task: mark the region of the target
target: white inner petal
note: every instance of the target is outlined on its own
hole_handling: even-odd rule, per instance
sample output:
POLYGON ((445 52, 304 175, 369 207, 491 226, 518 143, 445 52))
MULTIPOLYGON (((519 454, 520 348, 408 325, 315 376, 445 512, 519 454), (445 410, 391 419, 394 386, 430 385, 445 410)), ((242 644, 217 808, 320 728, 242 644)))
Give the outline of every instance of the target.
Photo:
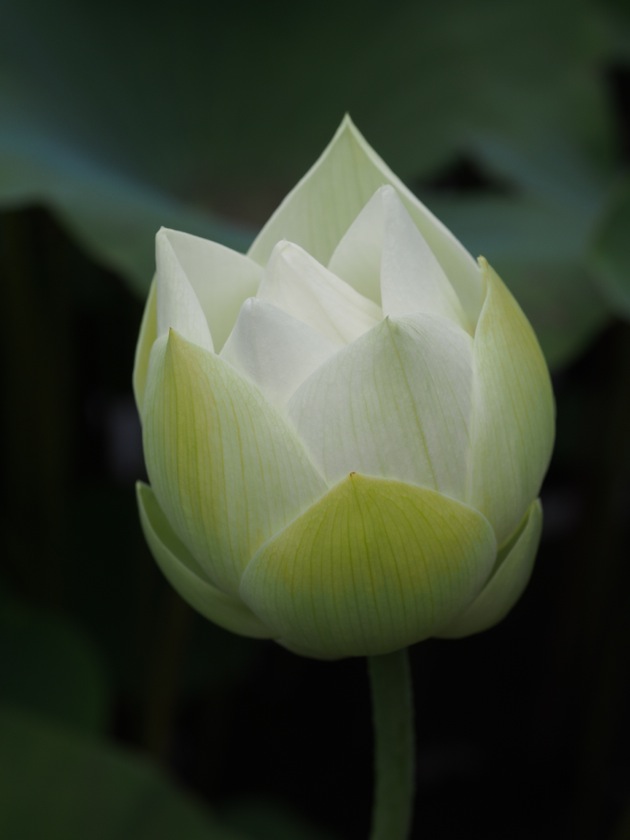
POLYGON ((381 266, 381 295, 384 314, 396 317, 418 312, 446 317, 466 328, 467 320, 456 293, 429 246, 392 187, 384 187, 380 192, 384 211, 383 216, 384 227, 381 266))
POLYGON ((213 343, 207 321, 197 295, 193 288, 173 246, 168 231, 161 229, 156 236, 156 250, 157 318, 157 335, 162 336, 172 328, 190 341, 208 350, 213 351, 213 343))
POLYGON ((324 267, 297 245, 284 241, 277 243, 268 264, 257 297, 270 303, 312 328, 338 347, 353 341, 380 321, 382 317, 380 307, 357 292, 329 270, 324 267))
MULTIPOLYGON (((169 271, 172 277, 184 275, 197 298, 212 336, 212 342, 217 352, 221 349, 234 325, 241 306, 246 299, 256 294, 262 275, 262 269, 249 258, 217 243, 177 231, 162 229, 158 235, 158 240, 164 253, 162 259, 168 259, 169 271)), ((181 333, 197 343, 201 343, 197 339, 180 329, 181 333)), ((172 296, 172 292, 167 291, 166 296, 172 296)))
POLYGON ((372 197, 363 208, 348 229, 337 246, 328 265, 329 270, 341 277, 361 294, 381 305, 381 257, 383 241, 383 204, 381 196, 382 187, 372 197))
POLYGON ((385 186, 378 189, 345 234, 330 260, 329 268, 364 295, 381 302, 384 314, 396 317, 423 312, 448 318, 468 329, 468 321, 457 295, 442 268, 393 187, 385 186))
POLYGON ((220 355, 257 385, 272 404, 282 408, 302 382, 327 360, 337 350, 337 345, 330 341, 320 333, 264 300, 249 298, 241 309, 237 322, 220 355))
POLYGON ((438 490, 460 500, 464 499, 469 452, 472 376, 472 339, 461 327, 440 317, 423 314, 403 319, 387 319, 352 345, 340 351, 312 375, 296 392, 288 404, 289 415, 312 457, 330 484, 353 471, 385 478, 393 478, 438 490))

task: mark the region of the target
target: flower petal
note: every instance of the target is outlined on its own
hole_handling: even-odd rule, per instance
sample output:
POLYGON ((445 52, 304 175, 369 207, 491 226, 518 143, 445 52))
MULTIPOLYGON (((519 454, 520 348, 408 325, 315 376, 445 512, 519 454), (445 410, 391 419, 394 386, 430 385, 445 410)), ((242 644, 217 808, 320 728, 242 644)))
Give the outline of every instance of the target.
MULTIPOLYGON (((168 284, 173 286, 175 280, 181 286, 181 275, 185 276, 194 292, 205 317, 215 350, 219 352, 233 327, 242 303, 249 297, 255 295, 262 276, 261 268, 247 257, 214 242, 177 231, 162 229, 158 235, 159 244, 158 255, 158 274, 161 260, 168 284)), ((165 329, 172 327, 189 339, 209 349, 208 345, 188 334, 175 323, 166 319, 165 329)), ((175 293, 168 285, 166 291, 167 299, 171 299, 175 293)), ((160 308, 162 303, 160 289, 160 308)))
POLYGON ((354 340, 381 320, 382 316, 380 308, 329 271, 301 248, 293 243, 282 241, 274 248, 258 293, 258 298, 272 304, 311 327, 339 347, 354 340))
POLYGON ((472 332, 472 327, 465 314, 454 290, 438 261, 412 219, 394 188, 385 185, 378 190, 363 209, 341 240, 330 260, 329 269, 366 296, 382 304, 383 313, 394 317, 419 312, 443 316, 453 320, 472 332))
POLYGON ((466 312, 475 321, 481 304, 481 284, 478 270, 472 258, 456 238, 404 185, 367 143, 347 115, 330 144, 315 164, 283 201, 251 246, 248 256, 261 265, 265 265, 275 245, 282 238, 299 244, 322 264, 327 265, 338 243, 356 217, 378 188, 385 184, 393 186, 446 274, 451 280, 466 312))
POLYGON ((458 498, 464 499, 469 441, 468 430, 472 381, 472 340, 464 330, 441 318, 421 314, 412 318, 384 321, 366 335, 331 358, 298 389, 288 405, 288 414, 314 460, 330 484, 352 471, 404 481, 436 489, 458 498))
POLYGON ((235 326, 220 355, 259 387, 267 399, 276 406, 283 407, 300 384, 327 360, 336 350, 336 346, 318 332, 265 301, 251 297, 243 304, 235 326))
POLYGON ((242 635, 257 638, 269 638, 269 632, 256 616, 240 601, 224 594, 209 583, 204 574, 186 548, 176 536, 159 506, 151 488, 144 484, 137 483, 137 497, 141 522, 144 534, 153 556, 166 578, 185 601, 205 617, 227 630, 242 635))
POLYGON ((510 542, 506 550, 500 552, 496 570, 474 601, 444 629, 438 635, 445 638, 457 638, 480 632, 493 626, 504 618, 521 596, 529 581, 540 539, 542 527, 542 507, 538 499, 531 506, 526 516, 526 520, 515 542, 510 542))
POLYGON ((548 369, 532 328, 514 299, 496 274, 484 260, 479 259, 487 288, 486 297, 473 342, 473 362, 474 376, 470 471, 466 501, 481 511, 494 525, 499 545, 505 542, 518 526, 533 499, 537 497, 551 454, 554 436, 554 404, 548 369))
POLYGON ((156 237, 157 331, 159 336, 164 336, 172 328, 189 340, 208 350, 213 350, 213 342, 205 315, 195 290, 191 284, 171 241, 171 232, 161 228, 156 237))
POLYGON ((396 482, 351 474, 276 537, 261 548, 243 574, 241 597, 283 643, 324 658, 384 654, 433 635, 478 593, 490 572, 497 548, 491 527, 484 517, 470 508, 433 491, 396 482))
POLYGON ((151 349, 157 337, 157 285, 154 279, 151 284, 142 319, 138 341, 135 353, 134 366, 132 378, 134 396, 139 415, 142 419, 145 392, 151 349))
POLYGON ((159 339, 153 350, 145 400, 144 447, 147 468, 153 490, 172 527, 213 584, 230 595, 237 592, 241 572, 260 545, 315 501, 325 489, 325 484, 309 460, 295 434, 276 411, 266 403, 259 390, 242 378, 229 364, 170 331, 169 339, 159 339))

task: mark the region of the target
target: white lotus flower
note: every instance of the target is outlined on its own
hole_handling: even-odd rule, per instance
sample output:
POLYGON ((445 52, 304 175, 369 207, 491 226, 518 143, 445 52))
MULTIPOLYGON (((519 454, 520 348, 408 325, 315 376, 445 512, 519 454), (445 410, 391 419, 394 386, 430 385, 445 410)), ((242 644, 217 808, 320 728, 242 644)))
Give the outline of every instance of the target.
POLYGON ((541 531, 541 507, 537 498, 553 445, 554 409, 548 370, 530 324, 504 285, 483 258, 476 264, 460 243, 395 177, 346 117, 327 150, 269 220, 246 256, 184 233, 161 229, 157 236, 157 273, 148 301, 137 350, 134 386, 143 426, 145 456, 151 487, 139 485, 138 494, 143 531, 158 564, 179 593, 210 620, 239 634, 274 639, 298 653, 324 658, 387 653, 431 636, 454 637, 481 631, 501 619, 520 595, 530 575, 541 531))

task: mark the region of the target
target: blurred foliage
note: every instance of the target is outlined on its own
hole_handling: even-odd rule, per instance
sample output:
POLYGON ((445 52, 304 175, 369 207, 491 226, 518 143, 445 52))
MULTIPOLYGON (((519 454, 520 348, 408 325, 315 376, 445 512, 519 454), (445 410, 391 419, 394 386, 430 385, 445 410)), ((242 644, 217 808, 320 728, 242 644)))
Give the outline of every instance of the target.
POLYGON ((72 623, 58 614, 36 609, 2 593, 0 600, 0 660, 2 664, 2 686, 0 697, 5 704, 35 712, 86 731, 104 732, 108 721, 110 701, 106 676, 98 651, 72 623))
POLYGON ((630 180, 627 176, 619 185, 616 194, 611 202, 594 242, 593 249, 593 261, 611 308, 624 318, 630 318, 630 250, 628 246, 630 227, 630 180))
POLYGON ((439 4, 408 2, 341 2, 332 9, 284 3, 180 3, 175 14, 167 3, 83 4, 75 0, 28 0, 4 6, 0 34, 0 107, 5 122, 0 138, 0 202, 14 207, 37 201, 51 208, 89 253, 145 293, 153 270, 153 235, 160 225, 183 229, 243 248, 274 204, 322 150, 346 110, 396 172, 417 186, 422 198, 432 199, 431 183, 466 158, 482 173, 481 186, 463 196, 448 189, 446 201, 429 201, 474 253, 483 251, 502 273, 533 320, 552 364, 566 364, 606 321, 609 298, 618 296, 591 258, 590 242, 596 225, 603 217, 620 168, 605 67, 625 57, 618 37, 623 4, 615 12, 590 0, 575 0, 569 12, 563 0, 520 0, 506 5, 493 0, 447 0, 439 4))
POLYGON ((503 276, 533 321, 556 376, 559 440, 544 499, 546 531, 534 582, 513 615, 498 630, 453 645, 430 642, 413 650, 419 711, 418 836, 523 839, 627 840, 630 808, 630 734, 627 727, 630 568, 627 563, 629 484, 630 366, 630 5, 624 0, 477 0, 341 2, 334 4, 154 2, 8 1, 0 4, 0 268, 4 304, 0 364, 4 410, 0 415, 3 558, 0 592, 0 835, 10 838, 297 838, 365 836, 369 812, 370 774, 369 708, 363 663, 309 663, 272 646, 232 637, 193 615, 165 585, 148 555, 137 522, 131 483, 142 474, 138 427, 130 395, 130 372, 143 299, 153 271, 153 239, 159 225, 183 229, 243 250, 277 203, 320 153, 347 110, 378 152, 475 254, 483 253, 503 276), (181 786, 213 804, 212 812, 180 790, 181 786))
POLYGON ((0 741, 3 747, 0 758, 0 832, 3 837, 25 840, 83 840, 88 837, 98 840, 169 840, 178 836, 190 840, 246 840, 248 835, 233 831, 215 821, 200 804, 170 786, 163 774, 138 757, 125 754, 122 750, 103 745, 23 714, 0 709, 0 741))

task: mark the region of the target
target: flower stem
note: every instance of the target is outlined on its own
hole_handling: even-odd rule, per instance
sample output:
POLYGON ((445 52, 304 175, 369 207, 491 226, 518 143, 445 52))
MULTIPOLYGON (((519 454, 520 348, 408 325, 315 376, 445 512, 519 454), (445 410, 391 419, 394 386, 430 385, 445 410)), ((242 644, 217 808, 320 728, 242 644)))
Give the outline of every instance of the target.
POLYGON ((414 737, 412 688, 407 650, 403 649, 393 653, 369 658, 368 663, 372 695, 375 736, 375 794, 373 810, 371 840, 407 840, 411 827, 414 787, 414 737))

